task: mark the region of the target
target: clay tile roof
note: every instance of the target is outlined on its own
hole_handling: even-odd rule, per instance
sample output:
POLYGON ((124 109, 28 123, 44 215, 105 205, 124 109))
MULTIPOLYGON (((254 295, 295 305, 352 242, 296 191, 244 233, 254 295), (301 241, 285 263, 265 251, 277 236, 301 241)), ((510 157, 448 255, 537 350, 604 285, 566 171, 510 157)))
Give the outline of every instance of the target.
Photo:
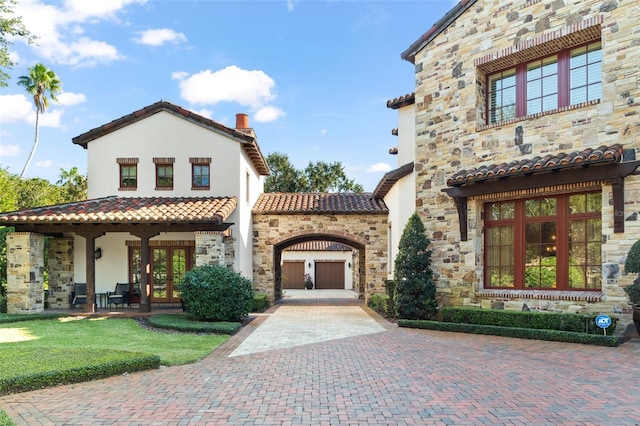
POLYGON ((498 177, 513 177, 536 172, 549 171, 564 168, 579 167, 604 163, 616 163, 621 161, 623 156, 623 149, 621 144, 615 144, 610 146, 601 146, 597 148, 587 148, 582 151, 577 151, 569 153, 553 153, 528 159, 518 160, 508 163, 489 165, 457 172, 446 181, 449 186, 457 186, 486 180, 498 177))
POLYGON ((112 196, 73 203, 28 209, 0 214, 0 224, 8 225, 20 223, 133 223, 202 222, 222 224, 235 209, 237 201, 235 197, 143 197, 139 198, 131 197, 118 197, 112 196))
POLYGON ((262 193, 253 208, 253 213, 274 214, 288 214, 292 213, 313 214, 327 213, 332 214, 388 214, 388 210, 383 200, 374 199, 371 193, 262 193))
POLYGON ((410 162, 398 168, 386 173, 379 182, 375 189, 373 193, 373 197, 377 199, 383 199, 391 189, 399 180, 408 175, 412 173, 414 169, 414 162, 410 162))
POLYGON ((285 250, 290 251, 352 251, 353 249, 349 246, 338 242, 328 241, 305 241, 307 242, 302 242, 289 247, 285 250))
POLYGON ((415 103, 415 93, 410 93, 387 101, 387 108, 394 109, 398 109, 405 106, 410 105, 415 103))
POLYGON ((270 174, 270 170, 265 158, 261 152, 256 139, 252 134, 247 134, 247 129, 238 129, 230 128, 222 124, 166 101, 160 101, 150 105, 95 128, 73 138, 72 142, 81 146, 86 149, 88 143, 105 135, 134 123, 162 111, 168 112, 197 124, 215 132, 224 134, 229 137, 243 144, 243 148, 260 174, 266 176, 270 174))

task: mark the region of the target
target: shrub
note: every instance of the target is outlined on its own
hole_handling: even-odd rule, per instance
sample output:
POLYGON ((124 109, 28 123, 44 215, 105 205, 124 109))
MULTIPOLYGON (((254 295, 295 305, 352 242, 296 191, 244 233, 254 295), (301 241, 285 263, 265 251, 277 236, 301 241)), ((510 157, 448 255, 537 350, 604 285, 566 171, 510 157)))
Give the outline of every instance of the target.
POLYGON ((7 301, 6 296, 0 296, 0 313, 6 313, 7 311, 7 301))
POLYGON ((397 318, 414 319, 425 319, 434 317, 437 309, 435 284, 432 277, 431 264, 431 252, 428 248, 430 241, 425 234, 425 227, 417 213, 414 213, 409 219, 399 242, 399 251, 395 261, 394 279, 395 279, 394 297, 395 313, 397 318))
POLYGON ((563 331, 525 328, 507 327, 487 325, 456 323, 451 323, 435 321, 415 320, 398 320, 398 326, 403 327, 436 330, 440 331, 459 332, 487 335, 491 335, 536 340, 557 341, 571 343, 576 343, 614 347, 619 345, 620 341, 618 337, 563 331))
MULTIPOLYGON (((580 314, 537 312, 528 312, 457 307, 444 307, 439 311, 443 322, 472 324, 534 329, 541 329, 585 333, 588 324, 589 334, 603 334, 603 330, 595 325, 596 314, 591 314, 587 316, 580 314)), ((609 335, 615 330, 618 318, 612 317, 612 324, 609 328, 609 335)))
POLYGON ((388 296, 386 300, 386 307, 385 307, 388 317, 395 317, 395 306, 394 302, 395 298, 395 288, 396 284, 394 280, 385 280, 385 290, 388 296))
POLYGON ((386 294, 376 293, 369 296, 367 303, 368 307, 374 310, 380 314, 386 317, 390 316, 391 312, 388 311, 389 301, 389 296, 386 294))
POLYGON ((253 302, 251 312, 261 312, 265 311, 268 307, 269 305, 266 294, 255 294, 253 300, 253 302))
POLYGON ((254 293, 251 281, 241 275, 225 267, 216 265, 217 266, 204 266, 194 268, 186 273, 183 281, 179 286, 184 307, 196 320, 205 321, 243 321, 252 309, 254 293))
POLYGON ((190 314, 185 314, 181 315, 175 314, 160 314, 148 317, 149 324, 155 327, 162 328, 184 332, 225 334, 232 335, 238 332, 242 327, 241 322, 211 322, 193 321, 190 314))
POLYGON ((625 263, 625 272, 628 273, 632 272, 635 273, 640 273, 640 239, 633 244, 628 253, 625 263))

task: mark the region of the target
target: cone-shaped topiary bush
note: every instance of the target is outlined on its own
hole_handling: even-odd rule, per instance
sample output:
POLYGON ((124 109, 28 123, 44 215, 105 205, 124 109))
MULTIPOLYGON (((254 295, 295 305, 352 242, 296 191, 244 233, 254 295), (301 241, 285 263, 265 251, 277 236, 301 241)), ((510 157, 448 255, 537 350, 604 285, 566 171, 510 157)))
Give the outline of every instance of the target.
POLYGON ((428 319, 435 317, 437 306, 436 291, 431 268, 431 252, 428 248, 431 242, 425 234, 425 227, 418 214, 414 213, 410 218, 404 230, 399 243, 399 251, 395 261, 394 279, 395 283, 394 300, 396 317, 403 319, 428 319))
MULTIPOLYGON (((625 264, 625 272, 640 273, 640 240, 634 243, 628 252, 625 264)), ((624 289, 628 296, 632 305, 640 305, 640 274, 633 282, 632 284, 624 288, 624 289)))
POLYGON ((185 310, 191 314, 196 320, 205 321, 241 321, 245 319, 252 308, 254 293, 252 282, 240 274, 222 266, 203 266, 194 268, 185 274, 183 281, 180 285, 181 295, 185 310))

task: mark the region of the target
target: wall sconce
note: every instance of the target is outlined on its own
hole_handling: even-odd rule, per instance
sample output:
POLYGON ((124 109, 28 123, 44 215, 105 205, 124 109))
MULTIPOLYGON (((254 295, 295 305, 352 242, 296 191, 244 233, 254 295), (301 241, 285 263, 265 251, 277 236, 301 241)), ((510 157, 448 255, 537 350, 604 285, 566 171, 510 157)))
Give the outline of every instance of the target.
POLYGON ((348 268, 351 268, 352 265, 350 261, 348 264, 348 268))
POLYGON ((312 265, 310 261, 308 264, 309 269, 310 268, 311 268, 312 265))
POLYGON ((101 248, 96 248, 94 252, 94 259, 100 259, 102 255, 102 251, 101 248))

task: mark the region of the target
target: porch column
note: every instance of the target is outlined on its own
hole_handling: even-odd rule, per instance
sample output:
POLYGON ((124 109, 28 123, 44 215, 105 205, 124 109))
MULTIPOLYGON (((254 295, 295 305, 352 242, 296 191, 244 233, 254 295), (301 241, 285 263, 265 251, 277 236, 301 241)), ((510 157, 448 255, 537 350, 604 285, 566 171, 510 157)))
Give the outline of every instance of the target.
POLYGON ((73 290, 74 278, 74 238, 51 238, 48 242, 49 297, 48 299, 50 308, 63 308, 65 309, 70 307, 70 295, 73 290))
POLYGON ((6 235, 7 269, 7 313, 38 313, 44 311, 44 235, 27 232, 11 232, 6 235))
POLYGON ((141 256, 140 292, 141 293, 140 297, 139 312, 144 313, 151 312, 151 304, 150 297, 151 285, 149 277, 150 273, 150 250, 149 239, 159 234, 158 232, 131 232, 131 235, 135 236, 141 239, 141 248, 140 252, 141 256))
POLYGON ((85 264, 86 262, 86 297, 85 312, 90 313, 95 313, 97 309, 95 297, 95 239, 105 234, 104 232, 78 232, 78 235, 86 239, 85 264))

